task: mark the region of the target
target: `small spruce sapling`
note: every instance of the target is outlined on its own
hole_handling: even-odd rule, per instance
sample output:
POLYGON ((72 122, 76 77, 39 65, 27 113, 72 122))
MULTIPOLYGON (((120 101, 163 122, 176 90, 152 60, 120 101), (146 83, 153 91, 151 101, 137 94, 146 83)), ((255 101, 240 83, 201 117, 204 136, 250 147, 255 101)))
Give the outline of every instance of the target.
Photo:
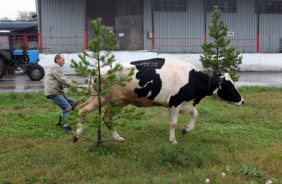
MULTIPOLYGON (((101 99, 107 96, 111 92, 109 89, 111 86, 116 85, 126 86, 127 82, 130 82, 133 74, 134 74, 134 68, 125 76, 118 76, 117 73, 122 72, 124 68, 119 64, 113 64, 115 57, 112 53, 117 47, 115 43, 115 34, 110 32, 110 28, 106 27, 101 24, 102 19, 99 18, 90 22, 93 30, 94 35, 94 39, 89 42, 88 48, 91 53, 84 51, 78 55, 81 61, 77 62, 73 60, 71 66, 75 71, 77 76, 79 76, 87 78, 84 83, 88 85, 88 88, 81 91, 71 89, 82 95, 90 96, 91 94, 97 95, 99 105, 97 117, 92 118, 97 121, 98 133, 98 147, 101 146, 102 140, 101 125, 102 127, 102 119, 105 114, 103 114, 102 109, 101 99), (109 69, 106 74, 102 74, 101 71, 102 67, 108 67, 109 69)), ((122 109, 118 107, 113 103, 110 103, 105 106, 109 111, 122 114, 122 109)), ((72 82, 77 83, 76 80, 72 82)))
POLYGON ((224 21, 220 19, 222 13, 215 5, 215 9, 212 13, 211 25, 208 25, 209 29, 209 36, 215 40, 213 42, 203 43, 201 47, 202 47, 203 51, 203 55, 200 56, 200 60, 207 73, 210 75, 212 70, 217 69, 217 70, 229 73, 233 81, 235 82, 239 80, 239 76, 236 76, 236 72, 239 70, 238 66, 242 63, 242 57, 239 51, 236 52, 236 47, 226 48, 231 41, 225 39, 228 30, 227 25, 224 21))

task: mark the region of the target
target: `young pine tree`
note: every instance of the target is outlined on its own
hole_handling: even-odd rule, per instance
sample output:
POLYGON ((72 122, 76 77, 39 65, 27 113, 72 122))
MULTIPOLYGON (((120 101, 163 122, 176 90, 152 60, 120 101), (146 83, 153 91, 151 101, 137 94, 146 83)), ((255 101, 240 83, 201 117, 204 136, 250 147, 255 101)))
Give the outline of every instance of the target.
POLYGON ((238 67, 242 62, 242 56, 239 56, 241 52, 236 52, 236 47, 231 47, 227 49, 227 45, 229 44, 231 40, 226 40, 224 36, 227 36, 227 30, 228 32, 227 24, 222 20, 220 18, 222 14, 219 9, 215 5, 215 9, 212 14, 212 18, 211 20, 212 24, 208 26, 209 28, 209 36, 215 40, 213 42, 203 43, 202 45, 203 53, 203 57, 201 54, 200 62, 201 60, 203 67, 208 71, 206 72, 210 74, 212 70, 216 69, 220 71, 229 73, 233 81, 238 81, 239 77, 240 76, 236 76, 236 71, 238 71, 238 67))
MULTIPOLYGON (((98 132, 98 147, 101 145, 102 139, 101 127, 102 123, 103 114, 101 102, 102 98, 107 96, 110 92, 109 87, 113 85, 118 85, 125 86, 127 82, 131 81, 131 77, 134 73, 134 68, 124 77, 118 77, 116 72, 121 72, 123 69, 121 65, 117 64, 113 65, 115 58, 112 52, 118 47, 115 43, 115 34, 110 33, 110 28, 107 28, 101 24, 101 18, 91 21, 92 28, 94 33, 94 39, 90 41, 88 45, 89 51, 93 52, 89 55, 85 50, 82 54, 78 54, 81 61, 77 62, 73 60, 72 61, 71 67, 74 68, 77 76, 86 77, 85 84, 88 84, 88 88, 81 91, 75 91, 82 95, 89 96, 91 95, 92 91, 94 91, 94 93, 97 97, 99 102, 99 107, 97 116, 93 118, 96 124, 97 122, 98 132), (109 69, 106 74, 102 75, 101 71, 102 67, 108 67, 109 69)), ((121 112, 121 109, 118 108, 112 103, 107 104, 107 109, 111 112, 121 112)))

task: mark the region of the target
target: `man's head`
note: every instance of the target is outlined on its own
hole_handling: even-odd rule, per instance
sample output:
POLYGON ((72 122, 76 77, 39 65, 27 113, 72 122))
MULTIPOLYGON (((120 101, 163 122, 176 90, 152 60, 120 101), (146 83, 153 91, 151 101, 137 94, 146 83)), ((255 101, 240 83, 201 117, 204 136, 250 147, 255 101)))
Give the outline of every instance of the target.
POLYGON ((59 54, 55 56, 54 61, 56 63, 58 63, 62 68, 65 63, 65 60, 64 55, 59 54))

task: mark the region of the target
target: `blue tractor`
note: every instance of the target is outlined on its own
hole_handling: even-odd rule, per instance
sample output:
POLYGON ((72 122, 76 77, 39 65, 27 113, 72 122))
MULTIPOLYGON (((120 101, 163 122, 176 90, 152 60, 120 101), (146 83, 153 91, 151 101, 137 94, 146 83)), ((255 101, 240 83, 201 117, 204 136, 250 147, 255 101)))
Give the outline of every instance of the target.
POLYGON ((1 31, 0 29, 0 79, 2 78, 5 73, 5 71, 11 70, 15 71, 17 70, 21 70, 26 71, 27 74, 30 79, 34 81, 39 81, 44 77, 45 73, 43 67, 38 64, 39 60, 39 51, 37 50, 28 50, 27 46, 26 45, 26 41, 24 41, 24 43, 23 50, 14 50, 11 45, 10 38, 10 31, 1 31))

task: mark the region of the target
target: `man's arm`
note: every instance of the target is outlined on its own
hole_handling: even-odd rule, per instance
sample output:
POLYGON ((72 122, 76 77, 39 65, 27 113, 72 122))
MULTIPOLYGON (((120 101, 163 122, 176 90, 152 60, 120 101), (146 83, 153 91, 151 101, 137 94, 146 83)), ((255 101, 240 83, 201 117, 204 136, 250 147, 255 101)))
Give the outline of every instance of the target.
POLYGON ((57 68, 53 71, 53 75, 56 79, 57 80, 63 85, 68 87, 73 86, 77 87, 75 86, 77 85, 70 83, 72 82, 68 79, 67 78, 63 73, 61 68, 57 68))
POLYGON ((63 73, 61 69, 62 68, 57 68, 59 69, 54 70, 53 74, 56 79, 63 85, 64 88, 66 86, 69 87, 71 86, 79 88, 83 88, 83 85, 78 85, 74 84, 68 79, 67 78, 63 73))

